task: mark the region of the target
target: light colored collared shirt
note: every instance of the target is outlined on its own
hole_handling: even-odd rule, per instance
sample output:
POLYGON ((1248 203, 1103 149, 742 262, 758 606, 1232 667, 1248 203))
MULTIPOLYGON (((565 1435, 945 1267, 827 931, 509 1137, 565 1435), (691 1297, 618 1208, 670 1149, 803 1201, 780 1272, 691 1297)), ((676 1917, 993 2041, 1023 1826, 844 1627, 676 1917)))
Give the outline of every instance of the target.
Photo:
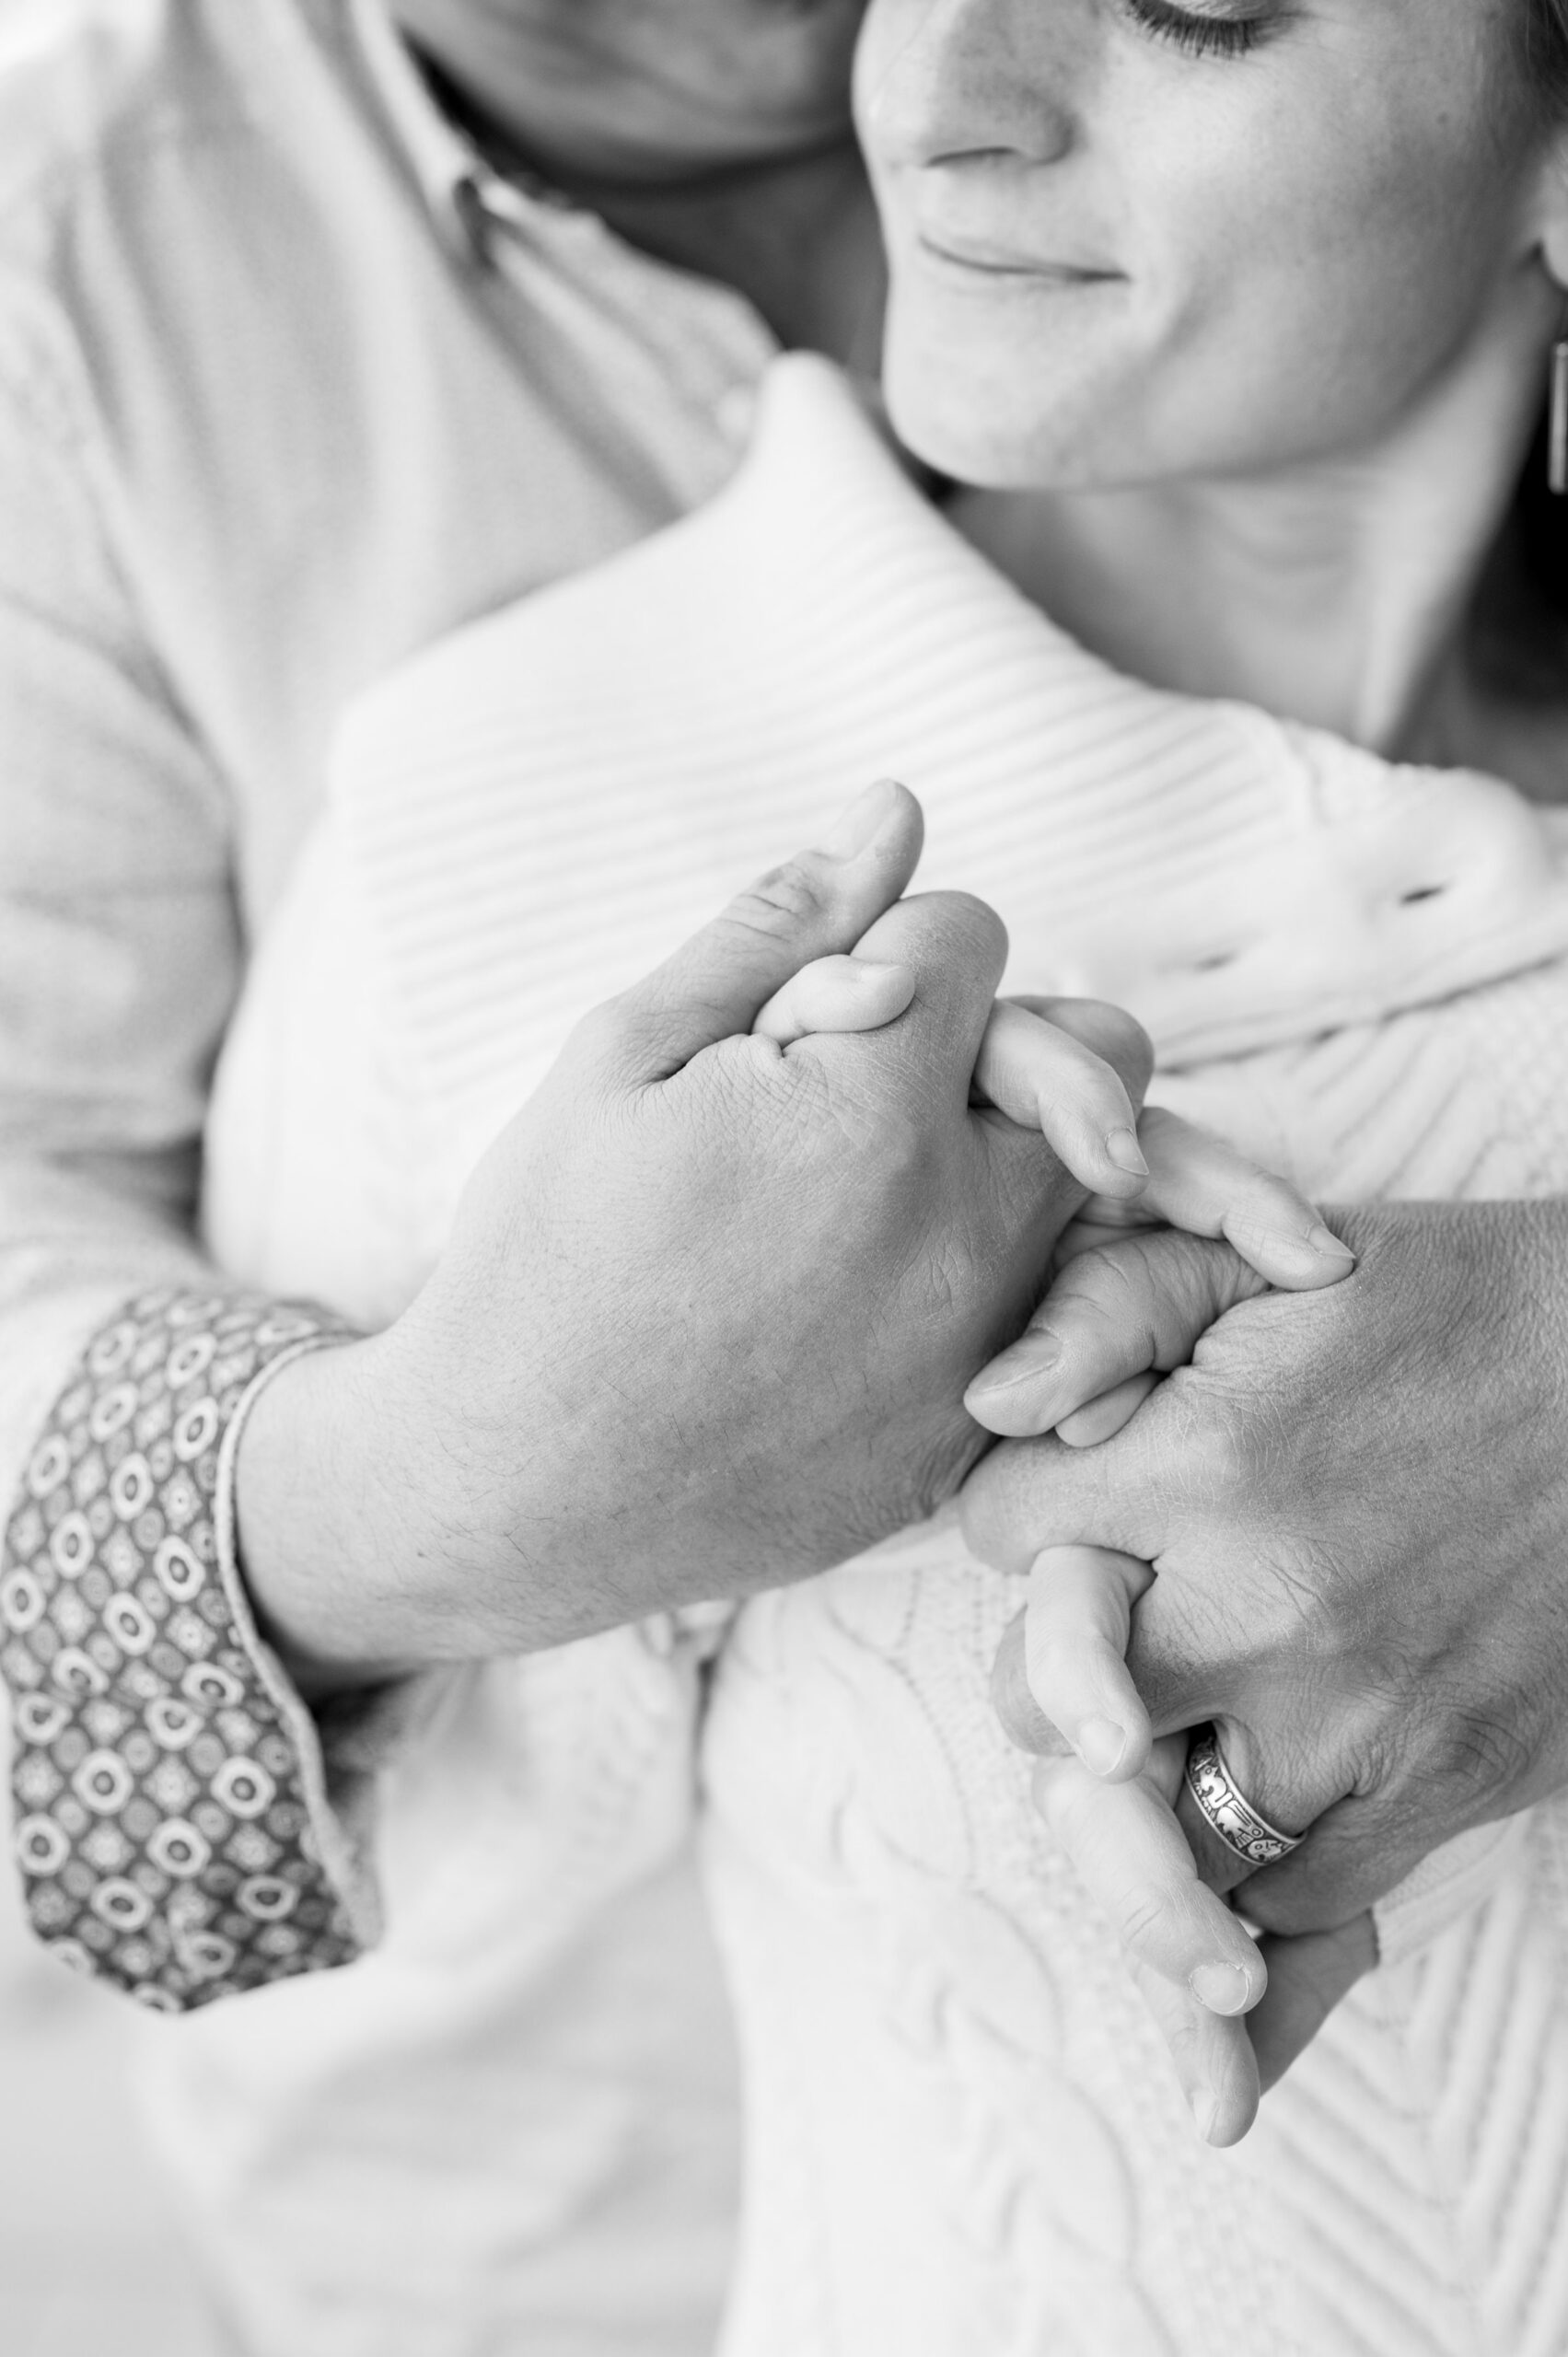
POLYGON ((500 182, 440 118, 374 0, 52 0, 49 39, 19 53, 0 91, 0 1496, 12 1494, 22 1457, 79 1343, 126 1294, 190 1266, 190 1233, 206 1082, 246 959, 318 804, 325 743, 347 696, 449 626, 612 552, 707 497, 733 467, 772 340, 738 296, 632 251, 591 215, 500 182))
MULTIPOLYGON (((148 1287, 211 1283, 193 1235, 207 1082, 247 965, 317 809, 335 718, 356 690, 454 625, 613 552, 708 497, 734 468, 772 339, 739 297, 632 251, 591 215, 490 172, 436 110, 377 0, 0 0, 0 1498, 52 1504, 35 1446, 83 1344, 148 1287)), ((208 2250, 251 2348, 280 2357, 491 2350, 688 2354, 707 2345, 722 2282, 731 2184, 728 2061, 666 2051, 667 2095, 632 2134, 637 2166, 609 2198, 563 2163, 559 2216, 508 2215, 507 2168, 526 2138, 552 2182, 551 2105, 527 2122, 483 2104, 493 2026, 475 2017, 457 2075, 444 2062, 449 2012, 440 1987, 401 2064, 452 2146, 438 2173, 450 2214, 423 2218, 388 2126, 407 2114, 374 2036, 343 2069, 340 2148, 258 2124, 257 2089, 286 2108, 285 2079, 312 2018, 302 1982, 238 2003, 283 2010, 256 2086, 220 2085, 224 2041, 193 2049, 185 2094, 210 2136, 200 2171, 208 2250), (345 2252, 331 2209, 333 2167, 384 2189, 352 2212, 359 2247, 345 2252)), ((707 1969, 659 1924, 691 1924, 690 1893, 666 1884, 610 1922, 604 2017, 630 2025, 658 2011, 657 1974, 707 1969)), ((82 1764, 89 1806, 52 1787, 48 1738, 38 1738, 39 1816, 86 1829, 116 1770, 82 1764)), ((41 1675, 36 1599, 17 1589, 0 1661, 18 1690, 41 1675)), ((51 1612, 87 1596, 90 1584, 64 1555, 51 1612)), ((104 1858, 116 1835, 112 1809, 90 1829, 104 1858)), ((562 2047, 563 2121, 575 2061, 562 2047)), ((579 2001, 564 1960, 561 2003, 579 2001)))

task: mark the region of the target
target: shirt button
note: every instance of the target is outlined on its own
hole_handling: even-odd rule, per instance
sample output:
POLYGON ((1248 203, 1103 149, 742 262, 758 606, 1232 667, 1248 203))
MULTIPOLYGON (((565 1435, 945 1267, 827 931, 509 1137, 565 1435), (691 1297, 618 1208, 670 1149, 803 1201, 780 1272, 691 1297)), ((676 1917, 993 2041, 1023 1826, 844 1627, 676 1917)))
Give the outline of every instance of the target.
POLYGON ((482 189, 473 174, 466 174, 453 184, 452 201, 463 231, 477 258, 488 261, 492 225, 482 189))

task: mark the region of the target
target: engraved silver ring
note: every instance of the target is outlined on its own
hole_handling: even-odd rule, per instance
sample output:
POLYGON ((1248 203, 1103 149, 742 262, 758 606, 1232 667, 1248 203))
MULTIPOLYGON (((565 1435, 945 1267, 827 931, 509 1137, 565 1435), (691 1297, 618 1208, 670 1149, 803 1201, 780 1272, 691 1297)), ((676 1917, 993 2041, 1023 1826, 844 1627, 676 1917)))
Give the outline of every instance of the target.
POLYGON ((1189 1791, 1214 1832, 1236 1856, 1253 1867, 1275 1863, 1298 1847, 1303 1837, 1293 1837, 1273 1827, 1248 1801, 1225 1763, 1213 1724, 1195 1731, 1186 1760, 1185 1778, 1189 1791))

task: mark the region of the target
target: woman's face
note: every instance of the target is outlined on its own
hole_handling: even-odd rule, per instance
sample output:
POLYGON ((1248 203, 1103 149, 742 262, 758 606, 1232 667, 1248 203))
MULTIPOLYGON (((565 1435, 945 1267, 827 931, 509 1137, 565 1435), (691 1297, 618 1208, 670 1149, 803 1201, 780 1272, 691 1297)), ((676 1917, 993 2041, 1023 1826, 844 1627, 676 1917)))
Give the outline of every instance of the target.
POLYGON ((1365 447, 1419 400, 1507 303, 1550 319, 1551 294, 1538 251, 1555 159, 1529 111, 1517 58, 1518 0, 871 0, 856 65, 856 110, 884 219, 892 275, 885 377, 894 424, 923 457, 971 482, 1069 489, 1263 470, 1365 447))

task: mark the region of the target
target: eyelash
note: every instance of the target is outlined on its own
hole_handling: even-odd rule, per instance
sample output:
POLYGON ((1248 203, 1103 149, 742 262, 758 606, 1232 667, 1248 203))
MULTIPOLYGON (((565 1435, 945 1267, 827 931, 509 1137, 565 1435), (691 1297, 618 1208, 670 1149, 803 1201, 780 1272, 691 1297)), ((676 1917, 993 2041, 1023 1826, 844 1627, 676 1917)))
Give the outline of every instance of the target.
POLYGON ((1268 29, 1262 17, 1231 19, 1198 17, 1168 5, 1167 0, 1125 0, 1130 12, 1145 31, 1173 43, 1188 55, 1235 58, 1245 54, 1258 45, 1268 29))

